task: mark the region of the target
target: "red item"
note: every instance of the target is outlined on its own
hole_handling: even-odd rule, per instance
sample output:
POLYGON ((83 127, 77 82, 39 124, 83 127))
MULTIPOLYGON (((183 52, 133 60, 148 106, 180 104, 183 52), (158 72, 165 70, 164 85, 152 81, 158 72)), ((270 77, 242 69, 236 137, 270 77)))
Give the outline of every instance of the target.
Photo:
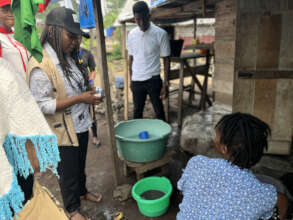
MULTIPOLYGON (((10 42, 18 51, 22 60, 23 66, 25 72, 27 71, 23 56, 23 55, 20 50, 19 47, 23 47, 23 45, 19 42, 13 42, 11 38, 7 35, 8 38, 10 42)), ((27 59, 29 59, 28 54, 26 49, 25 52, 26 50, 26 55, 27 59)))
POLYGON ((13 34, 13 31, 9 31, 6 29, 0 26, 0 33, 7 34, 13 34))
POLYGON ((42 3, 38 5, 38 12, 41 13, 45 11, 47 7, 50 2, 50 0, 45 0, 43 5, 42 3))
MULTIPOLYGON (((6 29, 0 26, 0 33, 7 34, 13 34, 13 31, 9 31, 6 29)), ((0 42, 0 57, 2 57, 2 46, 0 42)))
POLYGON ((0 7, 2 7, 6 5, 11 5, 11 0, 0 0, 0 7))

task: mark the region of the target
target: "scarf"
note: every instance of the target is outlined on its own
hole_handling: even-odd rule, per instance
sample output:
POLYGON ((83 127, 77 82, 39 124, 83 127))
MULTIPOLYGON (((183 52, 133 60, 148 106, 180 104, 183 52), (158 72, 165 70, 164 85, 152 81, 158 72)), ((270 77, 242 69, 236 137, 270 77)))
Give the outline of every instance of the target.
POLYGON ((0 107, 0 170, 0 220, 7 220, 12 218, 12 209, 16 214, 23 209, 22 203, 24 196, 18 184, 16 175, 20 175, 26 178, 29 174, 33 174, 34 170, 30 163, 26 150, 26 141, 30 140, 34 147, 40 166, 40 171, 45 173, 46 169, 50 169, 57 175, 56 168, 60 160, 56 136, 51 131, 43 115, 35 101, 25 81, 18 72, 16 73, 11 64, 2 58, 0 58, 0 107))

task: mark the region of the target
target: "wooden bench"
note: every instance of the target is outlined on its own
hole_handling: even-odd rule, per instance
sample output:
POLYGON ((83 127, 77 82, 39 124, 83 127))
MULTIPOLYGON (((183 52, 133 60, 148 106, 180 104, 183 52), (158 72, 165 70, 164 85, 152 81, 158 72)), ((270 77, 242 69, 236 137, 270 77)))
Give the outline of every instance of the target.
POLYGON ((139 180, 144 177, 144 174, 150 171, 160 168, 160 172, 155 174, 158 176, 165 175, 168 173, 168 164, 172 158, 175 152, 173 151, 166 151, 165 155, 161 158, 155 161, 144 163, 137 163, 128 161, 124 159, 120 156, 120 159, 123 160, 123 173, 127 178, 131 172, 135 172, 136 176, 136 179, 139 180))

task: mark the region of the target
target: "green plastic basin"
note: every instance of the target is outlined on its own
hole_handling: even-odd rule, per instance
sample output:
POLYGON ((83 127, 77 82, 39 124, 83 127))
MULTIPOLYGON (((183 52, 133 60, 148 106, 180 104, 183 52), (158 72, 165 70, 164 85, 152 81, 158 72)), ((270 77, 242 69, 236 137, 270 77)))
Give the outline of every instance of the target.
POLYGON ((166 149, 166 145, 168 137, 171 132, 171 129, 170 125, 161 120, 145 119, 139 119, 135 120, 124 121, 119 123, 115 126, 115 134, 117 147, 120 155, 125 159, 132 162, 150 162, 156 160, 160 158, 164 155, 166 149), (149 139, 139 139, 139 133, 146 130, 149 134, 149 139))
POLYGON ((137 201, 137 203, 140 213, 148 217, 158 217, 166 213, 170 204, 170 199, 172 192, 173 189, 170 180, 165 177, 148 177, 142 179, 135 184, 132 189, 132 194, 133 198, 137 201), (158 199, 154 200, 146 200, 140 197, 140 195, 149 190, 158 190, 164 192, 165 194, 164 196, 158 199))

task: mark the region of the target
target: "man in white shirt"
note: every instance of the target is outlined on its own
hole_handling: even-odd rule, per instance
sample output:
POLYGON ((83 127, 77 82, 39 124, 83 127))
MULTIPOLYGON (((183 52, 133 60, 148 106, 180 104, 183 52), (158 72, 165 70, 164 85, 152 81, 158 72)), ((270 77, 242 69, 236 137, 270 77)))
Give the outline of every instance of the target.
POLYGON ((149 95, 155 112, 158 119, 165 120, 165 115, 162 100, 165 96, 165 84, 164 87, 160 75, 160 57, 164 58, 164 74, 168 74, 170 63, 169 57, 170 55, 170 46, 167 32, 150 22, 150 15, 148 6, 144 1, 139 1, 133 5, 133 12, 135 19, 135 21, 138 26, 129 33, 128 38, 127 46, 129 54, 129 65, 131 81, 131 88, 133 93, 134 111, 134 119, 141 118, 143 117, 143 111, 147 95, 149 95))

